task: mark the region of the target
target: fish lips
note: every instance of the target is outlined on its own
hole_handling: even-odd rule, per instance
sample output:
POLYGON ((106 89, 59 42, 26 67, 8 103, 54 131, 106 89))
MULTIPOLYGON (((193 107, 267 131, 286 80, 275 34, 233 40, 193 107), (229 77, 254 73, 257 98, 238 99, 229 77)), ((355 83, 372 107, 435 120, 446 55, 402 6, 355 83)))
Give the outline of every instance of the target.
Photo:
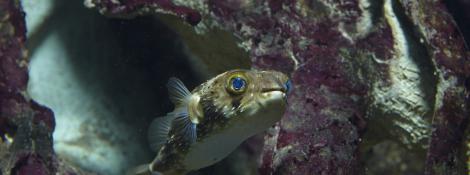
POLYGON ((285 88, 281 88, 282 87, 278 88, 265 88, 261 90, 261 93, 270 98, 275 99, 283 99, 284 102, 287 103, 287 89, 285 88))

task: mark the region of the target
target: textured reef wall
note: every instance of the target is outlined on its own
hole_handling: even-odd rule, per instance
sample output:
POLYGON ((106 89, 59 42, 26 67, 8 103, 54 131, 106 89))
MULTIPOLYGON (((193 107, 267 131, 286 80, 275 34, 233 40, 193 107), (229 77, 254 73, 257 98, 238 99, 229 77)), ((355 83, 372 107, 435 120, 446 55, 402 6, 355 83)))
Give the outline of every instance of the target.
POLYGON ((29 54, 26 48, 26 32, 25 15, 19 1, 14 0, 8 1, 0 1, 0 138, 0 174, 23 175, 39 175, 62 174, 66 175, 73 174, 79 174, 82 172, 58 159, 53 149, 53 141, 52 136, 55 126, 55 121, 53 112, 49 109, 40 105, 31 99, 27 91, 29 59, 28 58, 29 54))
POLYGON ((28 67, 27 52, 24 48, 26 37, 26 28, 24 20, 24 14, 20 6, 18 1, 1 1, 0 4, 0 133, 1 137, 0 152, 2 159, 0 163, 1 174, 53 174, 56 170, 51 135, 55 125, 52 112, 48 109, 41 106, 29 99, 28 94, 25 93, 28 80, 27 65, 28 67))
MULTIPOLYGON (((189 25, 195 26, 186 30, 205 36, 214 29, 221 29, 230 32, 238 39, 237 44, 246 51, 255 69, 276 69, 290 74, 294 84, 294 88, 288 99, 289 107, 283 119, 264 136, 264 147, 257 152, 261 153, 259 170, 260 174, 423 174, 462 174, 466 172, 464 138, 469 116, 470 54, 462 35, 443 1, 382 0, 378 1, 368 0, 288 0, 284 1, 264 0, 208 0, 194 1, 172 0, 85 0, 85 6, 96 9, 102 14, 112 17, 130 18, 140 15, 163 13, 178 16, 189 25)), ((24 27, 21 10, 16 2, 2 2, 0 14, 0 50, 1 66, 0 83, 1 107, 0 130, 3 137, 2 149, 15 150, 7 152, 0 150, 1 154, 16 154, 16 150, 24 150, 26 156, 17 159, 14 163, 3 168, 5 173, 11 171, 20 172, 34 169, 45 173, 57 171, 53 159, 50 134, 53 130, 52 114, 28 99, 24 91, 27 80, 25 55, 23 51, 24 37, 24 27), (37 146, 18 148, 13 146, 21 139, 33 134, 38 136, 27 139, 37 146)), ((249 141, 256 143, 256 138, 249 141)))
MULTIPOLYGON (((390 0, 376 1, 361 0, 353 1, 294 0, 284 1, 261 1, 239 0, 217 1, 127 1, 119 3, 105 0, 87 0, 87 6, 98 9, 101 13, 114 16, 154 12, 160 12, 179 16, 195 27, 197 32, 202 33, 208 28, 221 28, 231 32, 239 39, 239 45, 247 51, 255 68, 280 70, 291 74, 295 87, 289 98, 289 109, 280 123, 266 135, 260 170, 261 174, 362 174, 365 168, 367 173, 374 174, 384 171, 375 167, 389 168, 392 174, 424 171, 428 174, 459 174, 465 171, 462 146, 468 115, 468 77, 470 73, 469 53, 462 36, 442 1, 394 1, 390 0), (381 149, 377 144, 390 139, 415 155, 414 159, 423 162, 406 165, 403 161, 388 161, 391 155, 378 163, 371 161, 380 151, 366 155, 366 151, 381 149)), ((403 152, 391 150, 389 154, 403 155, 403 152)))

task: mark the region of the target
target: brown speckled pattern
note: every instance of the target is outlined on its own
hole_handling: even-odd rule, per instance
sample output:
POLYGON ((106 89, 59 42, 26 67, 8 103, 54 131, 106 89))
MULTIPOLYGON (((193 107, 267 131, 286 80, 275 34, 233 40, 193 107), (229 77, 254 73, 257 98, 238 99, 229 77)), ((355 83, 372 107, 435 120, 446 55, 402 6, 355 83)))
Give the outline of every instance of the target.
MULTIPOLYGON (((213 134, 221 131, 225 129, 237 120, 244 117, 238 115, 243 115, 243 110, 249 102, 240 103, 247 97, 251 103, 252 98, 259 97, 256 95, 250 96, 251 93, 256 94, 260 94, 262 89, 275 89, 282 82, 287 81, 287 77, 280 72, 262 71, 234 70, 223 73, 195 88, 192 93, 201 97, 199 103, 201 106, 203 117, 196 126, 197 139, 196 142, 202 142, 213 134), (231 74, 242 72, 248 79, 248 83, 246 92, 238 95, 234 95, 225 90, 227 79, 231 74), (237 106, 233 106, 233 100, 239 101, 237 106), (216 101, 219 101, 218 106, 216 101), (229 107, 224 109, 227 105, 229 107)), ((157 156, 151 165, 153 170, 165 174, 178 174, 187 172, 182 162, 191 148, 191 144, 177 128, 176 123, 173 122, 169 135, 169 139, 166 144, 162 147, 157 156)))

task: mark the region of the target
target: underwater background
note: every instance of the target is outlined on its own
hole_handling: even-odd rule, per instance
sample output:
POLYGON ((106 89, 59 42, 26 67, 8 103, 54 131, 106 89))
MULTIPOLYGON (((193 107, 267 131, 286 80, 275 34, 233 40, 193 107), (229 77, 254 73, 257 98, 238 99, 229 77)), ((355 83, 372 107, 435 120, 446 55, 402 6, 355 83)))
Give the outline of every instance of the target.
POLYGON ((470 36, 470 2, 465 0, 444 1, 408 0, 185 0, 0 0, 0 155, 0 174, 22 175, 83 174, 118 175, 137 165, 151 161, 156 153, 152 152, 146 139, 147 129, 151 120, 172 110, 165 85, 170 77, 178 77, 191 89, 217 74, 233 69, 278 70, 291 76, 293 89, 288 98, 288 108, 282 120, 265 132, 249 139, 222 161, 212 166, 189 173, 193 175, 206 174, 242 175, 249 174, 379 174, 385 175, 454 174, 470 174, 470 139, 468 125, 470 109, 470 52, 467 44, 470 36))

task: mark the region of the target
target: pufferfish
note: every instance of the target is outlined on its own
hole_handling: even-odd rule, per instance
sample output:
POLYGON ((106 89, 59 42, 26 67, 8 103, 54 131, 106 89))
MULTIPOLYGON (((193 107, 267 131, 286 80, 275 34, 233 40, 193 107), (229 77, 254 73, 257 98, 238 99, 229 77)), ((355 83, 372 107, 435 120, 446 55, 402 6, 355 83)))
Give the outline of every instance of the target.
POLYGON ((162 117, 158 117, 150 124, 148 138, 152 149, 159 153, 151 163, 140 166, 132 170, 129 174, 140 175, 148 174, 159 175, 183 175, 191 171, 209 166, 223 159, 245 140, 250 137, 267 129, 280 120, 285 110, 287 93, 292 85, 286 75, 280 72, 274 71, 240 70, 231 70, 217 76, 200 85, 190 92, 178 78, 170 78, 167 85, 170 99, 175 105, 175 110, 162 117))

